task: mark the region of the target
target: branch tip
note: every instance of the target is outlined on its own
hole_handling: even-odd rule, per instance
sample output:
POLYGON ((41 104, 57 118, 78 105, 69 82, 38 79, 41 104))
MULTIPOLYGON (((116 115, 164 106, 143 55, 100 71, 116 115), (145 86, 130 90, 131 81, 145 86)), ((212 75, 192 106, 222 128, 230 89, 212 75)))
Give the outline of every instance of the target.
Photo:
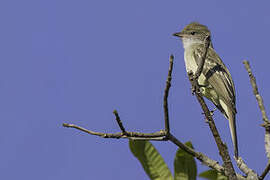
POLYGON ((69 127, 71 126, 67 123, 63 123, 62 126, 65 127, 69 127))
POLYGON ((245 60, 243 60, 243 64, 249 64, 249 61, 245 60))
POLYGON ((170 62, 174 60, 174 55, 172 53, 170 56, 170 62))
POLYGON ((269 173, 270 169, 270 161, 269 161, 261 176, 259 178, 261 179, 259 180, 263 180, 268 173, 269 173))

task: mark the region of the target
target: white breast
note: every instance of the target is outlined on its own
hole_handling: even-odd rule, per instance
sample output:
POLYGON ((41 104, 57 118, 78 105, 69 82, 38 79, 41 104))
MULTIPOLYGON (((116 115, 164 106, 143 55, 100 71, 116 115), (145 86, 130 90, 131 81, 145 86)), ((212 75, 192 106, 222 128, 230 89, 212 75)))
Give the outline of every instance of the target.
MULTIPOLYGON (((185 50, 184 57, 185 61, 186 71, 188 72, 192 71, 195 74, 197 70, 198 66, 197 65, 193 54, 195 49, 194 45, 192 48, 192 45, 199 44, 203 44, 203 41, 196 39, 186 38, 182 38, 183 45, 185 50)), ((202 73, 201 76, 199 78, 199 83, 201 84, 205 84, 205 79, 206 79, 204 75, 202 73)))
POLYGON ((196 71, 198 66, 197 65, 193 55, 192 56, 193 52, 190 51, 193 49, 186 49, 184 54, 184 58, 185 62, 186 70, 188 72, 192 71, 194 74, 196 71))

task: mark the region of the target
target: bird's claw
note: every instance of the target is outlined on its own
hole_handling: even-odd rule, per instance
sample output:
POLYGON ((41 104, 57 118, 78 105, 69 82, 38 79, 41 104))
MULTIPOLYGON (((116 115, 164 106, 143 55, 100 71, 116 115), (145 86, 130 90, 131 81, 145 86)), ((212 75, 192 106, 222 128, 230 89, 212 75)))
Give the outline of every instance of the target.
POLYGON ((210 115, 213 116, 215 111, 218 109, 216 108, 214 108, 214 109, 210 111, 210 115))
POLYGON ((198 81, 193 81, 194 83, 192 85, 192 94, 194 95, 196 93, 200 93, 200 87, 198 83, 196 82, 198 81))

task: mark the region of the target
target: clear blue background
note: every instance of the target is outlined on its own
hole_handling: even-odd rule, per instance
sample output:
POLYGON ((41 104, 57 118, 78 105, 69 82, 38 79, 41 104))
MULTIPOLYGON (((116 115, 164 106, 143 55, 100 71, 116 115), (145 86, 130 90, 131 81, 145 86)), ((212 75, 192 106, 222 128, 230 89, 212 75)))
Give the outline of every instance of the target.
MULTIPOLYGON (((245 70, 242 62, 245 58, 250 61, 268 112, 270 103, 269 59, 270 25, 269 1, 196 1, 112 0, 24 0, 1 0, 0 5, 0 157, 0 179, 58 180, 62 179, 69 180, 110 179, 129 180, 148 179, 138 161, 130 153, 127 140, 104 139, 86 134, 73 129, 67 129, 60 126, 64 122, 77 124, 89 129, 104 132, 119 132, 112 111, 117 108, 126 128, 131 131, 154 132, 164 128, 162 104, 162 99, 168 67, 170 54, 175 54, 175 66, 169 100, 172 133, 183 142, 191 140, 196 149, 216 160, 220 160, 215 143, 196 100, 191 94, 189 81, 186 75, 183 58, 183 48, 180 40, 171 35, 192 21, 197 21, 211 28, 214 47, 230 70, 236 86, 237 104, 237 124, 240 154, 249 166, 261 174, 267 162, 264 147, 264 129, 260 126, 262 119, 245 70)), ((169 142, 153 142, 173 171, 173 160, 177 147, 169 142)), ((223 139, 228 145, 232 154, 232 145, 227 121, 217 110, 214 117, 223 139)), ((200 173, 208 168, 198 163, 200 173)))

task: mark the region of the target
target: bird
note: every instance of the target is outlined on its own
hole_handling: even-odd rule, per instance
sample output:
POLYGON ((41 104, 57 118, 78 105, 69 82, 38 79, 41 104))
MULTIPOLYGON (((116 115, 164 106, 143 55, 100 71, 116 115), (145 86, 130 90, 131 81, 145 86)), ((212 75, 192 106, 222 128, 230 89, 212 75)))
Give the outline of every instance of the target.
POLYGON ((206 52, 205 60, 202 71, 198 78, 199 90, 200 93, 214 104, 217 108, 225 117, 229 122, 229 126, 232 140, 234 148, 234 156, 238 159, 238 147, 236 126, 236 122, 235 117, 237 112, 235 103, 235 88, 233 80, 231 75, 228 69, 223 62, 213 47, 211 39, 211 33, 207 26, 201 24, 197 22, 192 22, 184 27, 181 32, 174 33, 173 35, 179 37, 182 41, 184 49, 184 57, 186 69, 187 72, 195 74, 198 68, 198 66, 201 62, 206 48, 205 43, 207 38, 209 45, 206 52))

